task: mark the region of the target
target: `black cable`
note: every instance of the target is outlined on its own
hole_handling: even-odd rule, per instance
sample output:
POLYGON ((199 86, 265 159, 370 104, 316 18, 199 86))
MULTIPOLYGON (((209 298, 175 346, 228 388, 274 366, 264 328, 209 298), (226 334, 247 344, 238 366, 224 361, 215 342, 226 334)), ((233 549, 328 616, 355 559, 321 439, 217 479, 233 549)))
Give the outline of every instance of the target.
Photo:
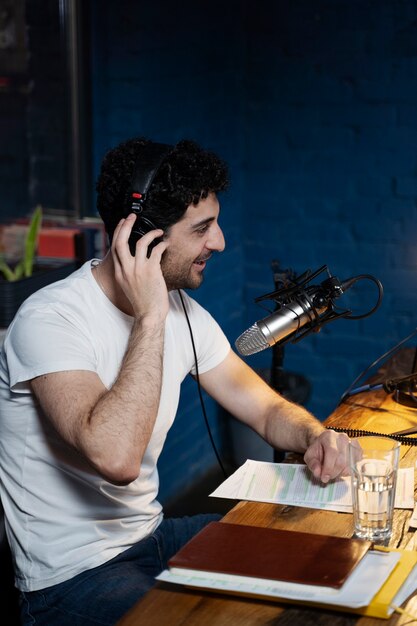
POLYGON ((206 412, 200 383, 197 356, 193 334, 192 329, 188 315, 186 309, 181 290, 178 291, 186 319, 190 334, 195 363, 195 370, 196 372, 195 377, 197 384, 200 401, 204 419, 211 443, 220 467, 223 473, 225 478, 228 478, 228 475, 225 470, 221 460, 212 435, 209 423, 206 412))
POLYGON ((378 363, 387 358, 397 351, 400 347, 414 336, 417 332, 417 327, 413 332, 379 357, 360 373, 342 395, 339 401, 338 406, 350 395, 352 390, 359 380, 361 380, 371 369, 375 367, 378 363))
POLYGON ((414 373, 415 372, 417 372, 417 349, 416 347, 413 362, 412 369, 410 370, 414 373))
POLYGON ((350 428, 341 428, 329 426, 327 428, 336 432, 342 432, 347 434, 351 438, 369 436, 385 437, 393 439, 398 441, 405 445, 413 446, 417 446, 417 438, 413 438, 408 436, 397 434, 392 434, 376 432, 358 429, 350 428))
POLYGON ((342 287, 344 291, 360 280, 369 280, 373 282, 378 288, 378 298, 376 303, 372 309, 366 313, 362 314, 354 315, 349 314, 344 317, 350 320, 357 320, 366 318, 373 314, 379 307, 381 303, 383 295, 383 289, 382 284, 378 279, 371 275, 367 274, 363 274, 357 276, 342 283, 342 287))

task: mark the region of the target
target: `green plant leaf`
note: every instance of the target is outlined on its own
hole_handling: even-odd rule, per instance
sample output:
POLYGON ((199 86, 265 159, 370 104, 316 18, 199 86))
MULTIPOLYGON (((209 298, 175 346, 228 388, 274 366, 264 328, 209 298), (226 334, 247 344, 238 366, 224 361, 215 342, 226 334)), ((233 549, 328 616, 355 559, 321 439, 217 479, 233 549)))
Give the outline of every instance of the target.
POLYGON ((21 279, 24 274, 25 266, 25 262, 23 258, 15 267, 14 270, 14 279, 15 281, 21 279))
POLYGON ((23 277, 28 277, 32 275, 33 266, 37 245, 39 233, 42 221, 42 209, 41 205, 38 205, 33 212, 25 239, 23 257, 12 270, 1 256, 0 258, 0 272, 2 272, 6 280, 10 281, 10 282, 18 280, 23 277))
POLYGON ((36 251, 39 233, 42 221, 42 208, 39 204, 35 209, 31 219, 28 231, 26 236, 25 243, 24 256, 22 260, 22 272, 26 278, 32 275, 33 264, 36 251))
POLYGON ((7 264, 2 257, 1 259, 0 257, 0 270, 4 275, 5 279, 9 281, 14 281, 15 279, 15 275, 13 271, 7 264))

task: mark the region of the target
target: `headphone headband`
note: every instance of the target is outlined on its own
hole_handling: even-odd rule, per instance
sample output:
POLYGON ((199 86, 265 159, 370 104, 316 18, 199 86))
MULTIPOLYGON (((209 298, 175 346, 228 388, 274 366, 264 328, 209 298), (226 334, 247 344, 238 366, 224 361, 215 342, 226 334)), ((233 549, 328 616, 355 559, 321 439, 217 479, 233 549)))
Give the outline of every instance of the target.
POLYGON ((143 205, 150 187, 160 167, 173 148, 172 145, 151 142, 142 146, 141 153, 136 162, 131 185, 132 191, 131 195, 132 199, 132 210, 136 213, 141 213, 143 209, 143 205))

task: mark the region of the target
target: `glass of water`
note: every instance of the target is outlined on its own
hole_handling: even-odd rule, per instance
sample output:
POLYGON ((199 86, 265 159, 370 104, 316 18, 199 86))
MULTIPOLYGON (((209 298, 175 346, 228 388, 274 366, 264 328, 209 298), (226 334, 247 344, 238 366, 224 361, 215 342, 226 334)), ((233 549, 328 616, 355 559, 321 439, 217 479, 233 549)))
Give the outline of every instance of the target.
POLYGON ((396 485, 399 461, 400 443, 387 437, 365 436, 352 439, 349 445, 349 455, 352 484, 352 499, 355 536, 373 541, 388 539, 392 532, 392 525, 396 485))

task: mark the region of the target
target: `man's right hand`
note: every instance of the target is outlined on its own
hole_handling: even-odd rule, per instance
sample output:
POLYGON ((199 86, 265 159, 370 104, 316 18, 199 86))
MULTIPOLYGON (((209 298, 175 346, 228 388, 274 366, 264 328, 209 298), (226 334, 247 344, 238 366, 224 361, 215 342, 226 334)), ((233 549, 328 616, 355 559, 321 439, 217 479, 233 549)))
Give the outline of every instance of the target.
POLYGON ((115 230, 111 247, 115 271, 115 279, 132 305, 134 318, 144 321, 148 319, 155 323, 159 323, 165 320, 169 307, 168 293, 161 267, 161 261, 162 255, 169 245, 167 241, 162 241, 155 246, 148 259, 148 248, 153 240, 164 235, 161 229, 151 231, 142 236, 137 242, 135 256, 131 255, 128 243, 132 228, 136 219, 136 215, 132 213, 125 219, 121 220, 115 230))

